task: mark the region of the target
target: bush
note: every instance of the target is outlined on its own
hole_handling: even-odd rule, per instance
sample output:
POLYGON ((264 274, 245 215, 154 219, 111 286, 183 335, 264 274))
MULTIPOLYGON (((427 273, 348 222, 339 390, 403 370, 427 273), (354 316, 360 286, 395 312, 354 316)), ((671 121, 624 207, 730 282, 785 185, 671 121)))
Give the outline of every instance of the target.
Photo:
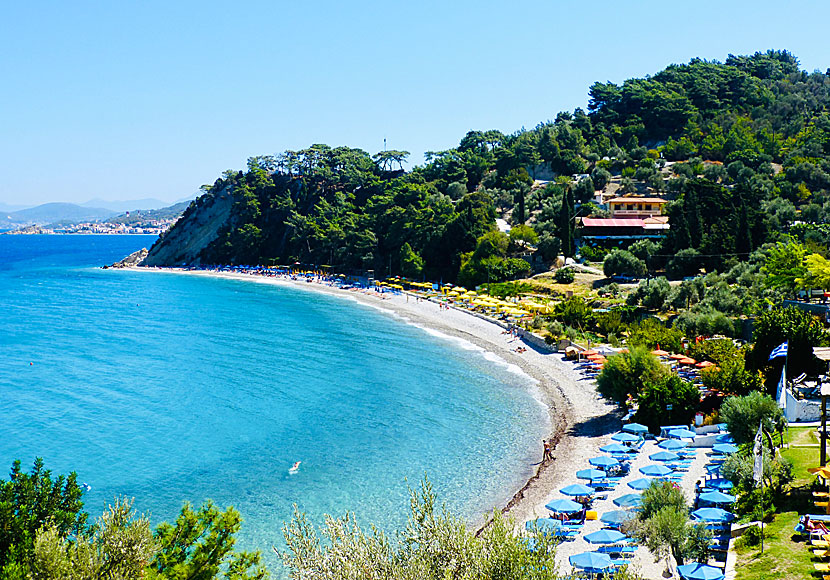
POLYGON ((625 403, 629 395, 637 397, 646 384, 658 382, 670 372, 647 349, 640 347, 631 347, 628 352, 620 353, 609 357, 597 379, 597 387, 600 394, 621 404, 625 403))
POLYGON ((681 348, 683 335, 679 330, 667 327, 660 321, 654 318, 646 318, 630 326, 628 341, 629 345, 637 345, 645 347, 650 350, 652 350, 658 347, 669 351, 678 352, 681 348))
POLYGON ((697 387, 681 379, 678 375, 672 373, 665 376, 660 376, 658 380, 645 382, 638 398, 638 411, 635 417, 636 421, 648 426, 653 433, 659 433, 660 425, 680 425, 689 424, 700 402, 700 397, 697 387))
POLYGON ((661 310, 665 308, 671 289, 669 282, 665 277, 659 277, 653 280, 649 280, 641 281, 637 289, 627 297, 627 303, 631 305, 641 304, 648 309, 653 310, 661 310))
POLYGON ((636 278, 640 278, 646 275, 647 271, 646 263, 639 259, 629 252, 624 250, 615 249, 605 256, 603 263, 603 269, 604 275, 608 277, 617 276, 628 276, 636 278))
POLYGON ((738 334, 735 322, 723 313, 707 308, 682 312, 675 320, 674 325, 688 337, 723 335, 728 336, 734 336, 738 334))
POLYGON ((754 391, 743 397, 735 396, 729 397, 725 400, 720 410, 720 416, 727 425, 730 433, 737 444, 744 444, 753 441, 759 426, 759 422, 763 421, 766 432, 782 431, 786 423, 783 413, 774 399, 757 391, 754 391))
POLYGON ((554 310, 554 316, 558 320, 569 326, 578 326, 584 329, 593 326, 594 314, 590 306, 580 296, 574 296, 555 305, 554 310))
POLYGON ((554 277, 557 282, 563 284, 569 284, 573 282, 575 278, 575 273, 573 268, 561 268, 556 271, 554 277))
POLYGON ((699 272, 701 265, 700 253, 691 247, 678 251, 672 259, 670 259, 666 267, 666 272, 669 277, 673 279, 681 279, 695 275, 699 272))
POLYGON ((740 546, 756 546, 760 544, 761 538, 761 531, 759 526, 752 526, 744 530, 746 531, 736 540, 736 544, 740 546))
POLYGON ((601 247, 597 246, 596 247, 587 245, 582 245, 584 246, 580 247, 579 254, 583 259, 596 262, 597 261, 602 261, 607 254, 607 250, 601 247))

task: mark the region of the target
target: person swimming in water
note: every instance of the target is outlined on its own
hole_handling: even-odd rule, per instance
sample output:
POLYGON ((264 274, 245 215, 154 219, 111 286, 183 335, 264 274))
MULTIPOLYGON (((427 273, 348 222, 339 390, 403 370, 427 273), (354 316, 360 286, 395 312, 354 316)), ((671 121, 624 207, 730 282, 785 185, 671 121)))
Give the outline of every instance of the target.
POLYGON ((296 473, 299 469, 301 462, 302 461, 297 461, 289 470, 290 473, 296 473))

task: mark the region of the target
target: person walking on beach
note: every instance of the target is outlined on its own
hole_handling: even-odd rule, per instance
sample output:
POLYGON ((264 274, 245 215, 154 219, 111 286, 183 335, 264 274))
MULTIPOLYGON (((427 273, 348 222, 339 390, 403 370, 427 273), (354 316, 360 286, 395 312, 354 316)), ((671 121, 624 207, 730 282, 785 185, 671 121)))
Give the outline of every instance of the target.
POLYGON ((543 460, 552 459, 552 452, 550 444, 547 440, 543 440, 543 449, 544 447, 543 456, 543 460))

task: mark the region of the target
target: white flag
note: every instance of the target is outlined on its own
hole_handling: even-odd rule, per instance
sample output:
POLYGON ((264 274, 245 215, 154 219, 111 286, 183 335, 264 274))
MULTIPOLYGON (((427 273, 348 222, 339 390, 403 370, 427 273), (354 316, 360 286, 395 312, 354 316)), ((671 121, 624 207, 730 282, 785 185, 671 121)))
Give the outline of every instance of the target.
POLYGON ((786 409, 787 396, 786 381, 786 364, 782 369, 780 380, 778 384, 777 391, 777 401, 779 408, 786 409))
POLYGON ((753 478, 756 486, 761 485, 763 476, 763 429, 762 431, 763 419, 759 424, 759 428, 755 436, 753 449, 754 459, 753 478))

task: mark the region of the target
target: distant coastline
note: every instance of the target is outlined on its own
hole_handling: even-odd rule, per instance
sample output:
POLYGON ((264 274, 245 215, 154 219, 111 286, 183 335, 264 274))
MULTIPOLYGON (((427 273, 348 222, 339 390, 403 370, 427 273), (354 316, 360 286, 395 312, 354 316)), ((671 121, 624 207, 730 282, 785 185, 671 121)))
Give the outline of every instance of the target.
POLYGON ((508 364, 515 365, 537 382, 539 398, 548 415, 546 439, 552 442, 553 459, 542 461, 542 441, 538 443, 538 462, 528 466, 528 478, 522 486, 505 494, 506 500, 502 505, 488 506, 472 525, 477 529, 484 528, 488 514, 495 508, 515 518, 518 523, 547 515, 544 505, 603 442, 603 436, 620 425, 615 407, 599 397, 592 383, 579 376, 561 354, 540 349, 529 342, 521 342, 507 334, 499 322, 472 314, 458 308, 443 309, 435 302, 419 298, 414 294, 379 294, 373 291, 339 288, 324 283, 293 280, 287 277, 266 277, 240 273, 177 268, 129 267, 130 272, 166 272, 280 285, 287 285, 336 296, 352 298, 363 304, 384 309, 401 317, 407 322, 437 331, 448 336, 463 339, 497 356, 508 364), (527 348, 521 355, 514 349, 521 344, 527 348))

